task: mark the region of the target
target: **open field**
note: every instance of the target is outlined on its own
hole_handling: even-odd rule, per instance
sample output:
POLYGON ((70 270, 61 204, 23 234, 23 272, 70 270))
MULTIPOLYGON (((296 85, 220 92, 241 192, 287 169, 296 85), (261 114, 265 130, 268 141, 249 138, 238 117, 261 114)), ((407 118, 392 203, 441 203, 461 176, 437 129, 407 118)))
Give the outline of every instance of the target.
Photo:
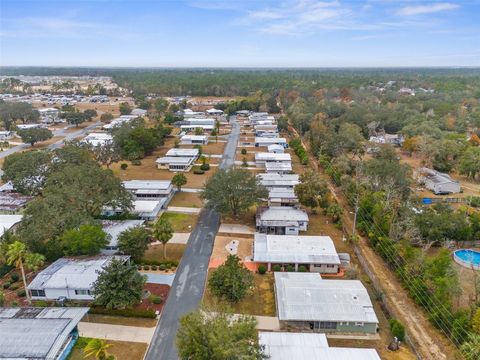
POLYGON ((181 192, 176 192, 174 196, 169 205, 169 206, 180 207, 192 207, 199 208, 203 207, 203 202, 198 193, 194 193, 179 191, 181 192))
MULTIPOLYGON (((224 301, 218 300, 213 294, 212 295, 207 285, 203 300, 203 305, 209 310, 215 311, 217 309, 229 308, 233 313, 237 313, 249 315, 274 316, 276 311, 274 291, 274 285, 273 274, 266 274, 264 275, 254 274, 254 288, 251 294, 247 295, 243 300, 235 304, 229 304, 224 301)), ((210 270, 208 276, 211 277, 212 270, 210 270)))
MULTIPOLYGON (((167 255, 166 260, 173 260, 180 261, 183 255, 186 245, 184 244, 169 244, 167 243, 166 247, 166 251, 167 255)), ((148 248, 144 255, 143 260, 146 261, 158 261, 165 260, 163 257, 163 247, 162 243, 157 245, 153 245, 148 248)))
MULTIPOLYGON (((108 340, 107 343, 112 346, 108 349, 108 353, 115 356, 116 360, 142 360, 147 349, 148 345, 143 343, 128 342, 118 341, 114 341, 108 340)), ((94 360, 95 358, 94 356, 86 358, 85 359, 83 350, 77 344, 68 358, 68 360, 94 360)))
POLYGON ((156 319, 141 318, 114 316, 95 314, 87 314, 82 320, 83 322, 100 323, 108 324, 129 326, 142 327, 154 327, 157 323, 156 319))
POLYGON ((164 212, 161 217, 168 220, 172 226, 174 232, 188 232, 192 231, 198 220, 198 215, 194 214, 187 214, 168 212, 164 212))

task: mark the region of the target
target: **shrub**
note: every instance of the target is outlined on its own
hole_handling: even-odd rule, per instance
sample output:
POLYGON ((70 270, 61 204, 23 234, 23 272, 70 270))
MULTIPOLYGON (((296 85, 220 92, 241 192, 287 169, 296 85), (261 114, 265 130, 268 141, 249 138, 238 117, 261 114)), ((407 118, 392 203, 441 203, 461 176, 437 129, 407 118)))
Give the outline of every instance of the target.
POLYGON ((128 168, 128 164, 126 163, 122 163, 120 166, 120 167, 122 170, 126 170, 128 168))
POLYGON ((14 291, 20 288, 20 285, 18 284, 13 284, 10 286, 10 290, 14 291))
POLYGON ((397 337, 399 341, 404 341, 405 337, 405 329, 402 323, 399 321, 395 319, 391 319, 389 323, 390 327, 390 330, 392 334, 392 336, 397 337))
POLYGON ((273 266, 273 271, 276 272, 280 272, 282 269, 280 265, 278 264, 277 264, 273 266))
POLYGON ((0 278, 1 278, 10 271, 13 267, 9 265, 5 264, 1 264, 0 267, 0 278))
POLYGON ((207 171, 210 169, 210 165, 206 163, 204 165, 203 163, 200 167, 200 170, 207 171))
POLYGON ((135 159, 131 161, 131 164, 135 166, 140 166, 142 164, 140 160, 136 159, 135 159))
POLYGON ((150 265, 144 265, 143 268, 143 270, 150 270, 150 265))
POLYGON ((159 296, 155 295, 151 295, 149 299, 150 299, 150 301, 154 304, 160 304, 164 301, 159 296))
POLYGON ((142 265, 137 265, 137 270, 142 270, 142 265))
POLYGON ((12 273, 10 277, 13 283, 18 281, 20 277, 19 276, 17 273, 12 273))
POLYGON ((9 289, 11 285, 11 283, 7 281, 7 282, 4 283, 3 286, 4 289, 9 289))
POLYGON ((293 265, 289 265, 286 267, 286 271, 289 272, 293 272, 295 271, 295 267, 293 265))
POLYGON ((16 291, 17 296, 21 297, 25 297, 26 296, 26 292, 25 289, 20 289, 16 291))
POLYGON ((266 273, 267 269, 265 265, 261 264, 263 265, 259 265, 258 268, 258 273, 262 275, 266 273))
POLYGON ((194 174, 198 175, 202 175, 206 172, 205 171, 196 169, 196 170, 193 171, 194 174))
POLYGON ((11 307, 18 307, 19 305, 18 301, 14 301, 11 303, 11 307))
POLYGON ((246 155, 247 153, 247 151, 244 147, 241 151, 242 156, 243 155, 246 155))
POLYGON ((470 203, 470 206, 477 208, 480 207, 480 197, 476 196, 472 196, 467 198, 467 203, 470 203))
POLYGON ((163 266, 167 268, 170 267, 174 267, 172 268, 178 267, 178 261, 174 260, 159 260, 161 261, 156 260, 152 260, 142 259, 141 262, 144 265, 158 265, 156 266, 165 265, 163 266))
POLYGON ((33 302, 33 306, 38 307, 47 307, 48 305, 47 301, 43 300, 37 300, 33 302))
POLYGON ((158 265, 152 265, 151 267, 151 271, 152 270, 156 271, 158 267, 156 266, 158 265))
POLYGON ((153 310, 149 310, 127 309, 107 309, 100 307, 91 307, 89 312, 93 314, 107 315, 116 316, 128 317, 151 318, 156 318, 155 311, 153 310))
POLYGON ((306 266, 302 265, 300 265, 298 269, 299 272, 307 272, 307 270, 306 266))
POLYGON ((165 264, 161 264, 160 266, 159 264, 159 269, 161 270, 165 270, 166 269, 166 265, 165 264))

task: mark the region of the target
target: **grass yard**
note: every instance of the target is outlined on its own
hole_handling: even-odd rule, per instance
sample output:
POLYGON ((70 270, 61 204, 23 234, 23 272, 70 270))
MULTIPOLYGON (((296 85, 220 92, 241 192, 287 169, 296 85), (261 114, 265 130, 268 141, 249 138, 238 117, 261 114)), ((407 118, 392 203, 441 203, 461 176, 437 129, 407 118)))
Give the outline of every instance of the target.
MULTIPOLYGON (((242 300, 236 304, 229 304, 224 301, 220 301, 212 295, 207 285, 203 300, 203 305, 208 309, 214 310, 219 307, 226 307, 231 309, 235 313, 250 315, 269 316, 275 316, 276 310, 274 291, 274 283, 273 274, 266 274, 264 275, 254 274, 254 290, 242 300)), ((209 276, 211 276, 211 272, 209 272, 209 276)))
POLYGON ((169 205, 169 206, 180 207, 190 207, 199 208, 203 207, 203 202, 198 193, 182 192, 176 192, 174 196, 169 205))
MULTIPOLYGON (((107 340, 106 342, 112 346, 108 349, 108 353, 115 356, 116 360, 142 360, 147 349, 148 345, 145 343, 128 342, 107 340)), ((94 356, 86 358, 85 359, 83 350, 77 343, 74 347, 72 352, 68 358, 68 360, 95 360, 94 356)))
POLYGON ((173 228, 174 232, 190 232, 195 226, 198 220, 198 214, 186 214, 170 212, 166 212, 162 214, 161 218, 165 218, 169 221, 173 228))
POLYGON ((163 244, 154 245, 150 246, 143 256, 143 260, 148 261, 174 260, 180 261, 183 255, 186 245, 184 244, 168 244, 167 242, 166 249, 167 258, 163 259, 163 244))
POLYGON ((82 322, 98 323, 107 324, 119 325, 141 327, 155 327, 157 322, 156 319, 142 318, 115 316, 96 314, 87 314, 82 320, 82 322))

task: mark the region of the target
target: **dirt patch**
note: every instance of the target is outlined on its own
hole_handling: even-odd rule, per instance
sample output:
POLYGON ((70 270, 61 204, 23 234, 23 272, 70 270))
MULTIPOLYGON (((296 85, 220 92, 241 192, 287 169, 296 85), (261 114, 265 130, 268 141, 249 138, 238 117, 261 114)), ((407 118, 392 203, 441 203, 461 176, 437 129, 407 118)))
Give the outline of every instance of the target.
POLYGON ((142 300, 142 301, 139 305, 135 306, 135 309, 142 310, 152 310, 161 312, 163 308, 165 302, 168 296, 168 293, 170 289, 170 285, 158 284, 148 283, 144 285, 144 290, 150 291, 151 295, 160 297, 162 301, 160 304, 155 304, 151 301, 151 297, 142 300))
POLYGON ((171 260, 180 261, 183 255, 186 245, 184 244, 171 244, 167 243, 166 248, 166 252, 167 256, 164 260, 163 253, 163 244, 154 245, 150 246, 145 253, 142 260, 146 262, 150 261, 154 261, 171 260))
POLYGON ((213 259, 219 259, 226 260, 230 254, 227 250, 226 247, 231 241, 235 240, 239 241, 237 252, 237 256, 242 260, 252 255, 253 236, 246 237, 246 236, 239 237, 233 236, 216 236, 214 246, 211 257, 213 259))
MULTIPOLYGON (((114 341, 108 340, 107 343, 112 346, 108 349, 108 353, 115 356, 116 360, 142 360, 146 351, 148 347, 148 344, 142 343, 130 342, 114 341)), ((76 345, 73 349, 68 359, 71 360, 95 360, 95 357, 93 356, 86 358, 82 349, 76 345)))
POLYGON ((180 192, 176 192, 174 196, 169 205, 169 206, 180 207, 190 207, 199 208, 203 207, 203 202, 201 198, 199 193, 184 192, 182 191, 180 192))

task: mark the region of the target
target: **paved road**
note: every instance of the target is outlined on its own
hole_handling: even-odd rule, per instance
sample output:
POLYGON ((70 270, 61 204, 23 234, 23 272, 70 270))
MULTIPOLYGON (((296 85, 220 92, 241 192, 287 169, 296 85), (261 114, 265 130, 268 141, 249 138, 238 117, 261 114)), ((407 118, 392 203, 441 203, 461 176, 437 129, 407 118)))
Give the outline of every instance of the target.
MULTIPOLYGON (((203 296, 209 262, 213 246, 214 239, 220 224, 220 217, 214 210, 202 209, 197 225, 191 234, 179 267, 176 273, 174 281, 160 319, 157 325, 152 341, 145 357, 146 360, 177 360, 178 356, 175 344, 175 340, 180 318, 185 314, 198 308, 203 296)), ((229 168, 234 164, 236 148, 240 133, 240 127, 233 116, 230 120, 234 123, 225 149, 220 168, 229 168)))

